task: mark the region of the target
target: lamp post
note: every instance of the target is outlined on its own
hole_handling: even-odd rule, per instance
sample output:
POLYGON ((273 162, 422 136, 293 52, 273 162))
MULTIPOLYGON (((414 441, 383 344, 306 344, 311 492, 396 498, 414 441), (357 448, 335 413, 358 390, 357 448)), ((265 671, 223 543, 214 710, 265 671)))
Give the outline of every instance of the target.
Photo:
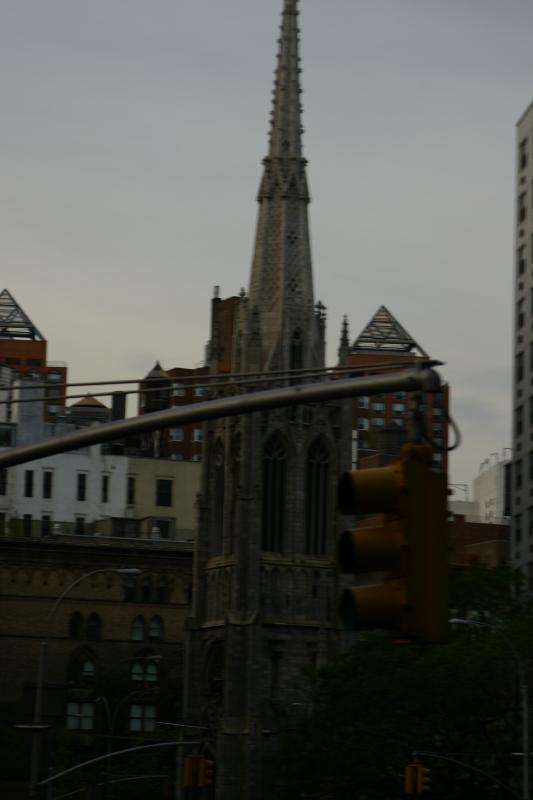
POLYGON ((513 656, 516 662, 518 672, 520 688, 521 702, 522 740, 522 800, 529 800, 530 796, 529 781, 530 783, 529 770, 529 688, 527 678, 527 672, 524 660, 519 655, 509 638, 496 627, 488 623, 458 618, 453 618, 449 620, 450 624, 458 624, 467 625, 475 627, 485 627, 496 631, 496 632, 507 645, 513 656))
POLYGON ((30 728, 32 732, 32 743, 30 763, 30 771, 28 793, 28 797, 32 800, 37 797, 38 785, 38 776, 40 756, 41 732, 46 727, 42 722, 42 702, 45 664, 50 626, 57 608, 66 595, 76 586, 87 578, 97 574, 112 573, 122 575, 140 575, 142 570, 135 568, 126 568, 122 569, 105 568, 91 571, 82 575, 67 586, 55 601, 47 617, 43 638, 40 643, 38 666, 33 714, 33 725, 21 725, 16 727, 23 728, 30 728))

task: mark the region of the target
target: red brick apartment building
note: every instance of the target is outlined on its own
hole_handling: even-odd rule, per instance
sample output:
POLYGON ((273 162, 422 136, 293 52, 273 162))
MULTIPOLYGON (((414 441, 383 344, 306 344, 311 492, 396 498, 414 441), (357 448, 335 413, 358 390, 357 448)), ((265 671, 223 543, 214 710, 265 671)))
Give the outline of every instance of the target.
POLYGON ((10 368, 16 377, 30 377, 45 384, 43 394, 47 399, 44 408, 45 419, 52 421, 63 412, 65 404, 65 390, 60 386, 67 382, 67 368, 65 363, 47 362, 47 342, 35 325, 24 312, 6 288, 0 294, 0 365, 10 368))

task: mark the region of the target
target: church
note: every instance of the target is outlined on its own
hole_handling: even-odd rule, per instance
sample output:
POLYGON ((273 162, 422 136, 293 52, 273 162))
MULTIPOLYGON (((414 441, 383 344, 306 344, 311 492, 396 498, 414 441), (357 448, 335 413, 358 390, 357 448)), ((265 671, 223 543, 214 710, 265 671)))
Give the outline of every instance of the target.
MULTIPOLYGON (((194 582, 195 590, 188 632, 183 719, 206 728, 206 750, 216 762, 215 795, 222 800, 259 800, 278 796, 280 776, 280 744, 297 715, 304 713, 301 690, 305 674, 330 660, 341 649, 343 637, 337 618, 338 575, 335 556, 338 521, 335 490, 340 472, 350 467, 351 429, 349 403, 327 403, 270 411, 207 423, 206 430, 194 582)), ((325 307, 314 299, 308 212, 310 200, 302 141, 298 0, 284 0, 275 78, 268 149, 257 195, 258 211, 255 240, 248 292, 224 300, 214 293, 208 361, 210 375, 228 375, 213 397, 265 388, 264 379, 269 378, 268 386, 285 386, 303 380, 322 380, 325 354, 325 307)))

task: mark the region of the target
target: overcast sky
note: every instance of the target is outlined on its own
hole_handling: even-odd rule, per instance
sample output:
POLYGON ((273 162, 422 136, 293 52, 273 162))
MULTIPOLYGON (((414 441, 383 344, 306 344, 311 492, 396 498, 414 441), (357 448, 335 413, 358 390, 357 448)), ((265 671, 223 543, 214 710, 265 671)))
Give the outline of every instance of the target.
MULTIPOLYGON (((266 154, 268 119, 282 0, 0 0, 0 196, 1 288, 8 288, 49 341, 49 359, 68 362, 70 380, 139 378, 159 359, 164 367, 197 365, 203 359, 213 285, 227 297, 248 284, 261 158, 266 154)), ((515 123, 533 98, 533 4, 528 0, 301 0, 305 151, 313 200, 310 209, 316 296, 328 307, 328 364, 335 361, 342 315, 348 314, 352 340, 383 303, 431 356, 447 362, 442 371, 452 388, 452 410, 465 439, 452 461, 452 482, 469 483, 486 457, 510 445, 514 169, 515 123)))

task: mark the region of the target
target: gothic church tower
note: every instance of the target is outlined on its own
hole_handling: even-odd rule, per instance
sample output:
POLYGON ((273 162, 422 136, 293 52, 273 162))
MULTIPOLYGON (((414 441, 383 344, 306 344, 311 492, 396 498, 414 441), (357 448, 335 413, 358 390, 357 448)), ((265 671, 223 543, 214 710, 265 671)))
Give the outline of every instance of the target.
MULTIPOLYGON (((350 449, 349 417, 340 404, 331 403, 263 412, 206 424, 204 467, 195 568, 195 596, 188 637, 184 719, 208 727, 207 744, 217 763, 216 797, 222 800, 275 800, 280 775, 278 740, 301 710, 302 671, 321 665, 339 650, 341 636, 337 624, 337 573, 335 563, 336 514, 335 489, 340 471, 349 467, 350 449)), ((258 194, 259 209, 249 293, 224 300, 213 298, 210 356, 211 373, 249 373, 254 383, 244 386, 236 379, 217 391, 233 394, 298 381, 298 374, 290 371, 324 367, 325 308, 314 300, 308 220, 309 194, 302 148, 298 15, 298 0, 284 0, 276 70, 269 147, 258 194), (260 378, 270 376, 276 383, 262 384, 260 378)))

